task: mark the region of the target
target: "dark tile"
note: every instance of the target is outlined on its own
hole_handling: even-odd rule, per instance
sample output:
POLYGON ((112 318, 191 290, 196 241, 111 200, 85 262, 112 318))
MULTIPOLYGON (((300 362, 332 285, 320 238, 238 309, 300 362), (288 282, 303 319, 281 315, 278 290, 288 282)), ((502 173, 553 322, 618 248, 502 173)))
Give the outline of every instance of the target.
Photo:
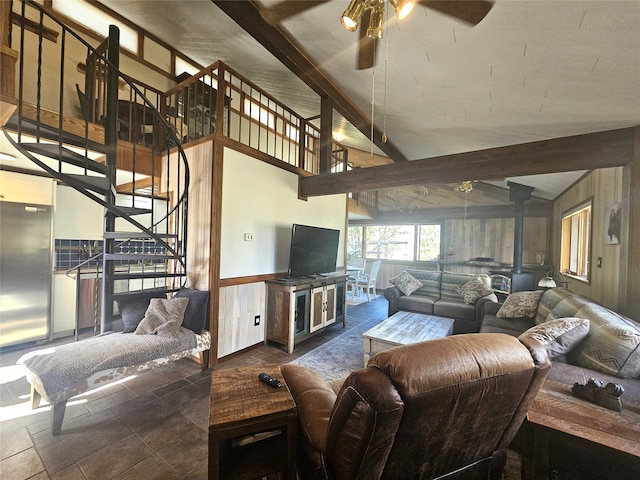
POLYGON ((149 480, 171 480, 179 478, 178 475, 163 459, 156 455, 153 455, 146 458, 132 467, 126 470, 115 477, 114 480, 138 480, 142 479, 149 480))
POLYGON ((93 426, 77 428, 73 433, 69 433, 65 436, 64 443, 76 461, 80 461, 100 450, 108 446, 119 442, 131 434, 131 430, 118 418, 114 418, 93 426))
POLYGON ((3 460, 25 450, 31 449, 34 445, 26 428, 23 427, 18 429, 14 429, 10 432, 3 428, 0 437, 0 460, 3 460))
POLYGON ((172 392, 161 398, 169 405, 179 410, 185 407, 188 407, 192 405, 201 398, 208 396, 208 392, 199 385, 191 384, 183 388, 172 392))
POLYGON ((125 471, 153 454, 152 450, 134 434, 113 443, 78 462, 85 476, 90 480, 96 480, 109 479, 125 471))
POLYGON ((148 370, 131 380, 123 384, 128 389, 138 395, 142 395, 155 389, 165 385, 171 383, 171 379, 164 376, 153 370, 148 370))
POLYGON ((152 391, 154 395, 160 398, 168 394, 185 387, 192 384, 185 379, 180 379, 169 384, 158 388, 152 391))
POLYGON ((14 480, 20 480, 27 479, 45 470, 44 466, 34 447, 30 448, 0 461, 0 471, 2 474, 2 478, 14 480))
POLYGON ((186 473, 182 478, 184 480, 208 480, 208 460, 204 460, 198 464, 195 468, 186 473))
POLYGON ((50 476, 51 480, 86 480, 86 478, 82 472, 82 471, 78 465, 75 464, 67 468, 50 476))
POLYGON ((63 442, 57 442, 37 450, 43 463, 48 473, 51 475, 61 471, 75 464, 75 461, 71 454, 67 445, 63 442))
POLYGON ((207 442, 202 440, 201 436, 197 435, 195 432, 191 432, 158 452, 158 453, 169 465, 181 475, 183 475, 190 471, 196 465, 208 458, 208 446, 207 442))
POLYGON ((87 410, 91 413, 95 413, 112 408, 124 402, 130 401, 137 396, 126 388, 123 388, 91 401, 89 401, 86 405, 87 410))
POLYGON ((146 422, 130 427, 132 431, 138 435, 153 451, 158 451, 175 441, 175 439, 185 436, 193 431, 197 428, 193 423, 180 413, 174 411, 167 415, 163 415, 153 412, 148 412, 148 417, 146 422))

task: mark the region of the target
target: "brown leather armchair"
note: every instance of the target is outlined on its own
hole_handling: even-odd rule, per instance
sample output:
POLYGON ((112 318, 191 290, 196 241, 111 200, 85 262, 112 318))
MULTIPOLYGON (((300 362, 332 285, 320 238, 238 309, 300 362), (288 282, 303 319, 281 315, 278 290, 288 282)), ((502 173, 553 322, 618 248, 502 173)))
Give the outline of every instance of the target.
POLYGON ((534 340, 522 340, 503 334, 467 334, 398 347, 377 354, 369 362, 367 367, 353 372, 342 382, 326 382, 314 372, 302 366, 289 364, 282 366, 282 372, 297 405, 300 432, 298 462, 300 478, 361 479, 499 479, 505 464, 507 448, 520 426, 550 367, 546 349, 534 340))

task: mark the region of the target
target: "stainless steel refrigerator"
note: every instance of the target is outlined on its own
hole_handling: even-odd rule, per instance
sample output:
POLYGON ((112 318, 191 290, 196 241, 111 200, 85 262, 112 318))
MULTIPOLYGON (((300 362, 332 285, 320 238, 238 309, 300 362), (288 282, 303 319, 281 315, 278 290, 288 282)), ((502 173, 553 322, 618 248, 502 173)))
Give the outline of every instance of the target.
POLYGON ((7 202, 0 202, 0 348, 48 338, 50 329, 52 268, 52 206, 7 202))

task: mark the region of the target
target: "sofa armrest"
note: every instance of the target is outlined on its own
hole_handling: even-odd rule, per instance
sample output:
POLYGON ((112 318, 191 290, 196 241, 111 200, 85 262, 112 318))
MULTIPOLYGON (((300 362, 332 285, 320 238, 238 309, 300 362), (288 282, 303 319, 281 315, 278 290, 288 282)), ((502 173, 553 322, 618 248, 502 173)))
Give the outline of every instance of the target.
POLYGON ((330 417, 337 396, 330 383, 326 381, 315 372, 303 366, 290 364, 286 364, 281 367, 281 371, 294 400, 297 408, 298 424, 305 439, 317 454, 324 454, 326 450, 326 439, 330 417))
POLYGON ((493 301, 487 299, 487 297, 482 297, 484 298, 479 299, 477 305, 478 311, 481 320, 486 315, 496 315, 502 304, 497 302, 497 299, 493 301))
POLYGON ((494 292, 490 294, 485 296, 478 299, 475 304, 476 310, 476 323, 477 331, 479 331, 482 326, 482 321, 484 317, 487 307, 492 308, 493 305, 498 305, 497 309, 501 304, 498 303, 497 297, 494 292))
POLYGON ((398 312, 398 299, 402 294, 398 287, 394 286, 390 286, 392 287, 387 287, 384 291, 384 296, 388 301, 388 316, 392 316, 394 314, 398 312))

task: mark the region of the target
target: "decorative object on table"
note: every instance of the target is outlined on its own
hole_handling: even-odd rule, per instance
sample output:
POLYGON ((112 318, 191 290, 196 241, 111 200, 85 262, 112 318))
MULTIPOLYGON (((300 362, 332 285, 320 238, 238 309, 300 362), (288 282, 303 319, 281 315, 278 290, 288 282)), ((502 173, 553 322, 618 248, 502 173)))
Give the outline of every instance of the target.
POLYGON ((622 403, 620 397, 624 392, 624 389, 621 384, 607 383, 604 387, 601 381, 592 378, 584 385, 580 384, 576 382, 572 388, 572 393, 578 397, 608 409, 620 412, 622 409, 622 403))
POLYGON ((537 285, 543 289, 554 288, 557 286, 555 281, 552 276, 553 272, 552 270, 551 270, 547 272, 546 276, 540 279, 537 285))
POLYGON ((617 203, 605 208, 604 217, 604 244, 611 245, 620 243, 621 215, 621 203, 617 203))

